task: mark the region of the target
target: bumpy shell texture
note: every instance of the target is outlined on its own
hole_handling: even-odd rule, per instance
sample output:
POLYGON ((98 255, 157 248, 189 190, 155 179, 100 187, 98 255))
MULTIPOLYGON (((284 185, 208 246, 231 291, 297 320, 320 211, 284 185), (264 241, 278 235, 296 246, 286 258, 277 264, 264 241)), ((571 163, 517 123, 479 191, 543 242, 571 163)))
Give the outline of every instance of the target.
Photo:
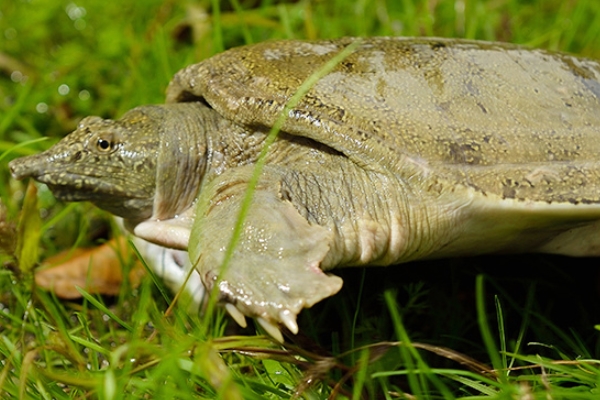
MULTIPOLYGON (((505 44, 433 38, 374 38, 363 40, 357 50, 315 85, 289 115, 283 130, 289 134, 307 137, 336 149, 366 168, 411 176, 435 186, 434 176, 442 182, 466 186, 492 199, 513 199, 536 202, 584 204, 600 202, 600 98, 600 66, 599 62, 505 44)), ((175 76, 167 92, 168 103, 202 99, 226 118, 246 125, 270 127, 301 83, 325 62, 355 39, 311 42, 290 41, 260 44, 231 50, 183 70, 175 76)))

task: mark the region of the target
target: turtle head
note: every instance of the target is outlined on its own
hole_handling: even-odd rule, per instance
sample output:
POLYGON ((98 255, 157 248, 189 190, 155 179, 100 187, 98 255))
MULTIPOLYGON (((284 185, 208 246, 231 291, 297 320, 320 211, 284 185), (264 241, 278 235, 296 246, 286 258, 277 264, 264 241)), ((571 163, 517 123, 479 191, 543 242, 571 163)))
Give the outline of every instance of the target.
MULTIPOLYGON (((9 165, 13 178, 20 179, 29 177, 46 184, 57 198, 66 201, 90 201, 101 208, 129 220, 138 221, 149 218, 154 214, 158 188, 163 193, 169 190, 165 185, 172 185, 172 165, 158 165, 168 163, 181 148, 177 141, 182 132, 175 134, 177 116, 183 113, 172 106, 145 106, 136 108, 128 112, 119 120, 106 120, 99 117, 88 117, 82 120, 76 130, 45 152, 12 161, 9 165)), ((162 208, 170 208, 169 213, 175 207, 162 204, 162 208)), ((178 156, 186 159, 185 153, 178 156)))
POLYGON ((79 124, 76 130, 43 153, 13 160, 9 165, 12 174, 17 180, 29 177, 46 184, 58 199, 66 201, 91 201, 99 207, 117 215, 127 218, 140 219, 147 218, 152 213, 152 209, 156 180, 157 150, 159 146, 159 135, 156 118, 142 108, 131 110, 119 121, 107 120, 93 116, 84 118, 79 124))

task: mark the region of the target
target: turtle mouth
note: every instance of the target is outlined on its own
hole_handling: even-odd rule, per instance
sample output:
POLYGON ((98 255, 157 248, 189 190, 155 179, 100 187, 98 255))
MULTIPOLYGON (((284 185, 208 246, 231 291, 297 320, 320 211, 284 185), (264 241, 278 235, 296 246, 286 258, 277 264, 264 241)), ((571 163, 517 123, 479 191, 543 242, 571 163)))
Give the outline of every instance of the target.
POLYGON ((79 202, 88 201, 94 204, 98 207, 115 215, 128 219, 145 219, 152 213, 153 195, 149 195, 141 190, 135 191, 126 190, 129 185, 124 185, 114 182, 108 182, 106 179, 74 174, 60 173, 61 178, 72 180, 68 183, 57 182, 52 176, 52 174, 45 174, 35 178, 40 182, 45 183, 56 198, 61 201, 68 202, 79 202))
POLYGON ((33 178, 40 182, 46 184, 56 198, 63 201, 89 201, 109 195, 119 196, 123 193, 118 193, 118 187, 94 178, 70 174, 62 176, 67 177, 70 183, 65 183, 57 182, 49 173, 33 178))
MULTIPOLYGON (((88 201, 93 199, 88 190, 76 190, 74 191, 71 187, 62 185, 58 185, 47 183, 46 184, 56 199, 67 202, 71 202, 88 201)), ((37 179, 41 182, 45 183, 41 179, 37 179)))
POLYGON ((114 175, 112 179, 106 179, 106 177, 74 173, 65 170, 53 172, 45 172, 39 175, 29 175, 34 179, 42 183, 46 184, 56 198, 63 201, 93 201, 99 199, 113 198, 111 199, 137 198, 141 197, 125 189, 125 186, 115 182, 114 175))

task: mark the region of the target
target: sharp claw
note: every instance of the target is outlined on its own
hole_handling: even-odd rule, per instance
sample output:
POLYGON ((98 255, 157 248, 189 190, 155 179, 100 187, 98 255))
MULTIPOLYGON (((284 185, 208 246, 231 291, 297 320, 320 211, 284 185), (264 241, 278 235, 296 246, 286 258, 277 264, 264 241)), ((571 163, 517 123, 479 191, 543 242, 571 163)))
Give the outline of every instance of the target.
POLYGON ((299 330, 296 320, 296 319, 292 313, 288 310, 284 310, 282 311, 281 311, 279 316, 281 321, 288 329, 288 330, 294 334, 297 334, 299 330))
POLYGON ((284 341, 283 337, 281 332, 277 326, 261 317, 258 317, 257 320, 258 322, 266 332, 276 340, 281 343, 285 342, 284 341))
POLYGON ((247 326, 246 320, 244 315, 232 304, 228 302, 225 306, 225 309, 234 320, 239 325, 243 328, 246 328, 247 326))

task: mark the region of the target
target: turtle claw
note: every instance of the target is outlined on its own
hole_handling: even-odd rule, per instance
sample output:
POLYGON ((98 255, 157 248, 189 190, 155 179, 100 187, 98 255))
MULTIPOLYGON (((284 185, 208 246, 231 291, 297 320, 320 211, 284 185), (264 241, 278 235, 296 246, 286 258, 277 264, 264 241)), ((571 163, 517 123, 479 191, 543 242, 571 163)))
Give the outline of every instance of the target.
POLYGON ((279 328, 275 325, 269 321, 261 317, 257 317, 257 321, 266 332, 268 334, 280 343, 284 342, 283 336, 279 328))
MULTIPOLYGON (((311 306, 319 301, 336 293, 342 287, 342 280, 338 277, 325 274, 319 269, 304 267, 293 268, 299 264, 291 265, 281 261, 273 267, 249 256, 250 266, 262 265, 260 277, 245 263, 236 263, 230 266, 218 285, 220 293, 219 298, 229 313, 241 326, 244 321, 243 315, 256 318, 269 334, 279 340, 281 334, 276 326, 280 324, 284 326, 293 334, 297 334, 299 330, 296 320, 297 316, 303 309, 311 306)), ((206 282, 209 290, 216 281, 209 278, 206 282)))
MULTIPOLYGON (((297 334, 299 330, 294 314, 288 310, 284 310, 279 313, 280 321, 288 330, 294 334, 297 334)), ((279 328, 273 323, 262 317, 258 317, 257 321, 267 333, 279 342, 283 342, 283 337, 279 328)), ((225 309, 232 318, 240 327, 245 328, 247 327, 247 323, 245 317, 239 309, 232 303, 225 304, 225 309)))
POLYGON ((279 313, 280 320, 287 328, 288 330, 294 334, 297 334, 299 329, 297 324, 296 319, 292 312, 289 310, 284 310, 279 313))
POLYGON ((240 327, 245 328, 247 327, 247 325, 245 317, 236 307, 236 306, 228 302, 225 306, 226 311, 227 311, 232 318, 240 327))

